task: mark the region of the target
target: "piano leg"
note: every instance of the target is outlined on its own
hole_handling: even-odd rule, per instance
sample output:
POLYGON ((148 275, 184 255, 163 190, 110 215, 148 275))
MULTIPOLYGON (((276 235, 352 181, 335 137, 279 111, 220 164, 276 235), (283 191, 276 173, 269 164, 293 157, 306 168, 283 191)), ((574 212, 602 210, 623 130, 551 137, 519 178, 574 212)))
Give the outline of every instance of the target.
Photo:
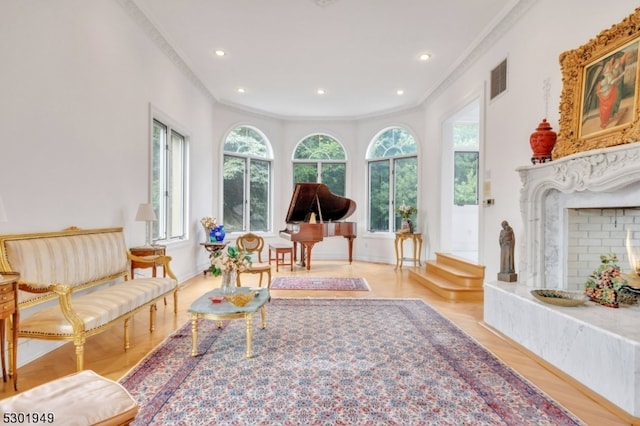
MULTIPOLYGON (((305 266, 305 243, 301 243, 300 246, 300 261, 299 265, 303 267, 305 266)), ((297 241, 293 241, 293 263, 297 263, 297 258, 298 260, 297 253, 297 247, 298 243, 297 241)))
POLYGON ((301 248, 300 252, 301 262, 301 266, 306 266, 307 271, 311 270, 310 269, 311 263, 311 252, 315 242, 301 242, 301 248))
POLYGON ((352 264, 352 260, 353 244, 353 240, 357 237, 353 236, 346 236, 344 237, 348 239, 348 247, 349 259, 349 263, 352 264))

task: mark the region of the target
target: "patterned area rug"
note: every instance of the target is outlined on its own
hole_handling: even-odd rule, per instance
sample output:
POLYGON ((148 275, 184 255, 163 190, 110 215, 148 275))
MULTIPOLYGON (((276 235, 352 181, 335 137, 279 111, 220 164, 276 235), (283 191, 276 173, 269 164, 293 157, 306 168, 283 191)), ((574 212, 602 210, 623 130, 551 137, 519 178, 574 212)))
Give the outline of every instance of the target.
POLYGON ((200 324, 199 357, 191 357, 190 323, 185 324, 120 381, 142 405, 134 425, 194 424, 257 425, 276 424, 341 425, 412 425, 423 424, 456 425, 486 424, 497 425, 575 425, 581 422, 483 348, 448 320, 420 300, 376 299, 274 299, 268 304, 267 329, 258 328, 259 316, 254 319, 253 359, 245 358, 245 322, 241 320, 226 321, 219 330, 214 321, 202 320, 200 324))
POLYGON ((272 281, 271 290, 321 290, 344 291, 370 291, 370 287, 364 278, 348 278, 328 277, 324 278, 314 277, 275 277, 272 281))

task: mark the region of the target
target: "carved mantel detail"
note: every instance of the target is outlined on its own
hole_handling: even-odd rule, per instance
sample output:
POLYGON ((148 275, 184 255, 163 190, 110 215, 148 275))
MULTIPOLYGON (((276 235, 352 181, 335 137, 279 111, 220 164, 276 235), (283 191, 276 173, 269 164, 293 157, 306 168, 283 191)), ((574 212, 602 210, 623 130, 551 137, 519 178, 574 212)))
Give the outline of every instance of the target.
POLYGON ((520 199, 520 205, 524 229, 524 237, 520 239, 520 281, 532 287, 545 288, 549 286, 545 279, 545 275, 562 277, 563 273, 565 224, 563 219, 564 209, 577 205, 592 207, 610 207, 615 202, 616 207, 624 206, 625 200, 632 199, 637 207, 640 196, 640 183, 640 143, 636 143, 588 151, 565 157, 551 162, 518 168, 522 184, 520 199))

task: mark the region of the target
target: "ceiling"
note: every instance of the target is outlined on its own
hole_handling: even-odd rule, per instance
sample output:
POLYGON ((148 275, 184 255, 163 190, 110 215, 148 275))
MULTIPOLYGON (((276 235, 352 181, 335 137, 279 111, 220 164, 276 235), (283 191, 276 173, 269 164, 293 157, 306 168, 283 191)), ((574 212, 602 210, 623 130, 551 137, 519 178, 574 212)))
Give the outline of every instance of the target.
POLYGON ((132 0, 160 34, 206 92, 220 103, 273 116, 287 118, 362 118, 417 107, 467 58, 485 37, 516 4, 517 0, 200 0, 132 0), (418 60, 423 52, 432 56, 426 61, 418 60), (222 58, 214 54, 219 49, 226 53, 222 58), (324 89, 324 95, 317 94, 317 89, 324 89), (238 93, 238 88, 245 88, 245 93, 238 93))

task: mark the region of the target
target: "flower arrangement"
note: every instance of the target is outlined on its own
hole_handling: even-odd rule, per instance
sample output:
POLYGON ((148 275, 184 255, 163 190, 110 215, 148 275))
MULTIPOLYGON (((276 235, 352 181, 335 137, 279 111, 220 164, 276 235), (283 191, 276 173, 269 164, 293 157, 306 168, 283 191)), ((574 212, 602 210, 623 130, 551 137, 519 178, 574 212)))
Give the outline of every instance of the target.
POLYGON ((230 245, 226 251, 222 250, 216 252, 211 260, 211 272, 216 276, 221 275, 223 271, 230 271, 234 270, 240 272, 245 271, 251 267, 251 256, 245 252, 238 250, 238 248, 230 245))
POLYGON ((217 219, 210 216, 204 216, 200 221, 203 227, 209 229, 213 228, 218 225, 217 224, 217 219))
POLYGON ((407 206, 407 205, 403 203, 397 210, 401 217, 405 219, 406 219, 410 218, 413 214, 417 213, 417 208, 413 206, 407 206))
POLYGON ((618 307, 618 292, 623 286, 627 285, 627 281, 623 276, 621 272, 620 267, 616 264, 617 258, 616 254, 600 255, 601 264, 589 277, 585 285, 585 293, 591 300, 609 307, 618 307))

